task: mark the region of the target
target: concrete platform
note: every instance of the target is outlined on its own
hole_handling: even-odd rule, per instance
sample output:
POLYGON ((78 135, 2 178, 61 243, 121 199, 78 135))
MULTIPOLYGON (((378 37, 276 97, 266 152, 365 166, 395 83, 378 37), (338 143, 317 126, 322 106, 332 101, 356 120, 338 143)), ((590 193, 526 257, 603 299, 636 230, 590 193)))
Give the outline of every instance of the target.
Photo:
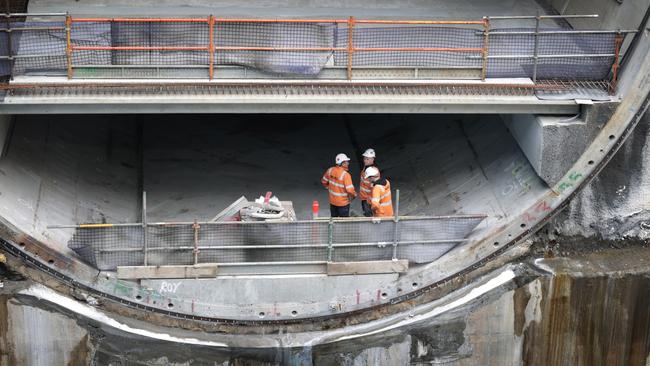
POLYGON ((483 113, 487 114, 512 113, 576 114, 580 106, 572 99, 540 100, 531 91, 532 80, 525 78, 503 79, 427 81, 417 80, 363 80, 350 82, 338 80, 238 80, 206 82, 193 79, 161 79, 155 80, 121 79, 68 79, 64 77, 36 77, 25 76, 14 78, 13 84, 25 86, 8 94, 0 105, 0 114, 41 114, 156 113, 419 113, 483 113), (495 93, 490 85, 498 86, 495 93))

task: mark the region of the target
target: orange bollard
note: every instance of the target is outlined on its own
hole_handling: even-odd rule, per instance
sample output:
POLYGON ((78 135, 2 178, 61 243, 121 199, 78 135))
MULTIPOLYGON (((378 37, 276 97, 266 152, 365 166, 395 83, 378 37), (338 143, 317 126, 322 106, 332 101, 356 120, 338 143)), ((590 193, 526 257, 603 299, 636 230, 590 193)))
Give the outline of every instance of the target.
POLYGON ((319 202, 316 200, 314 200, 312 204, 312 215, 313 219, 314 219, 318 218, 319 210, 319 202))

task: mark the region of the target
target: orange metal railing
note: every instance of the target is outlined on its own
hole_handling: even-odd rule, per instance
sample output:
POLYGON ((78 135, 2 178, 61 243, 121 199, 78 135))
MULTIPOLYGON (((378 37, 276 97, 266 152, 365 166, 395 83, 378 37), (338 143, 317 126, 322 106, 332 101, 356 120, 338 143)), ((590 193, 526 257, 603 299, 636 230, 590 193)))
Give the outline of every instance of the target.
POLYGON ((487 18, 480 20, 375 20, 357 19, 353 16, 346 19, 262 19, 240 18, 217 18, 212 15, 205 18, 79 18, 68 16, 66 22, 67 45, 66 47, 68 78, 73 78, 74 66, 72 60, 75 51, 204 51, 208 53, 208 71, 210 80, 214 79, 215 65, 215 52, 220 51, 235 51, 312 52, 347 52, 347 79, 352 80, 353 60, 353 54, 360 52, 432 52, 475 53, 480 54, 483 59, 481 74, 481 78, 485 79, 487 72, 489 22, 487 18), (215 46, 215 26, 217 22, 222 23, 330 23, 347 25, 348 33, 347 47, 289 47, 215 46), (71 30, 74 23, 103 23, 133 23, 137 22, 146 23, 204 23, 208 26, 209 38, 208 44, 204 45, 182 46, 82 46, 71 43, 71 30), (354 42, 354 29, 357 24, 412 25, 481 25, 484 29, 484 41, 482 47, 478 48, 430 47, 355 47, 354 42))
POLYGON ((624 38, 624 35, 618 32, 615 39, 615 57, 614 62, 612 66, 612 77, 609 84, 609 91, 612 96, 615 92, 618 81, 618 73, 620 65, 620 53, 624 38))

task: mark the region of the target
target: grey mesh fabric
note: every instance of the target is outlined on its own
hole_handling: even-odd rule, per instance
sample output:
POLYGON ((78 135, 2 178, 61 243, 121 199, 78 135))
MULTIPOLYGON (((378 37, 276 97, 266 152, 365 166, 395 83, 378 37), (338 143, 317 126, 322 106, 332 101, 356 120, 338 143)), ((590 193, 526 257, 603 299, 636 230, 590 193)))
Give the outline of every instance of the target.
MULTIPOLYGON (((461 242, 483 220, 484 216, 451 216, 410 219, 404 219, 396 223, 391 219, 379 221, 367 220, 335 221, 331 224, 327 221, 310 221, 275 223, 260 222, 238 223, 200 223, 197 229, 191 224, 148 225, 146 235, 149 265, 189 265, 194 263, 195 231, 199 250, 198 263, 282 262, 309 261, 328 261, 328 246, 332 246, 331 261, 360 261, 393 259, 393 243, 397 243, 397 257, 416 263, 431 262, 461 242)), ((144 263, 144 229, 142 225, 95 228, 78 228, 67 245, 87 262, 101 270, 115 270, 117 266, 140 265, 144 263)))
MULTIPOLYGON (((245 66, 274 74, 312 76, 318 75, 326 66, 348 67, 348 52, 343 50, 333 51, 328 49, 346 49, 348 45, 348 24, 324 23, 279 23, 216 22, 212 39, 216 48, 213 64, 245 66), (312 51, 224 50, 220 47, 320 48, 312 51)), ((209 66, 209 23, 197 22, 111 22, 72 23, 71 40, 75 46, 150 47, 199 47, 199 50, 74 50, 72 58, 72 66, 209 66)), ((591 34, 545 34, 539 36, 538 54, 542 56, 557 55, 572 55, 576 57, 540 58, 537 69, 537 79, 602 80, 608 77, 614 57, 579 57, 588 54, 610 55, 615 53, 615 35, 611 33, 591 34)), ((355 48, 396 48, 401 47, 432 48, 482 48, 484 40, 481 27, 420 26, 356 26, 353 31, 353 43, 355 48)), ((65 74, 67 65, 65 30, 26 30, 9 33, 0 31, 0 55, 17 57, 12 70, 10 60, 0 60, 0 75, 19 75, 57 72, 65 74), (12 51, 7 47, 11 36, 12 51)), ((482 68, 481 52, 363 51, 359 50, 353 54, 351 67, 482 68)), ((487 77, 513 78, 532 77, 535 36, 528 34, 498 34, 505 31, 532 32, 533 28, 490 29, 488 54, 492 56, 515 56, 511 58, 490 58, 487 67, 487 77)), ((65 27, 63 22, 16 22, 9 23, 11 28, 32 27, 65 27)), ((8 24, 0 24, 0 28, 7 28, 8 24)))

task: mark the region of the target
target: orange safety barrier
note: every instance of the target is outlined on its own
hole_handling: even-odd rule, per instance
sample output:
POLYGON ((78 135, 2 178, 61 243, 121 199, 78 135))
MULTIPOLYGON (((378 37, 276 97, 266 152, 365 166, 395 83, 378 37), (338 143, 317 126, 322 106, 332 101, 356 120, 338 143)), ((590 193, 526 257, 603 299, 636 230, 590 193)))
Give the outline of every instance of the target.
POLYGON ((212 80, 214 75, 214 58, 215 54, 214 37, 214 25, 215 23, 213 14, 208 17, 209 31, 209 79, 212 80))
POLYGON ((199 23, 203 22, 207 23, 209 19, 201 18, 72 18, 72 21, 77 23, 82 22, 147 22, 154 23, 158 22, 181 23, 199 23))
POLYGON ((209 50, 209 46, 82 46, 72 45, 71 47, 74 52, 74 50, 85 51, 113 51, 111 50, 120 51, 205 51, 209 50))
POLYGON ((620 52, 624 37, 621 33, 617 33, 615 41, 615 57, 614 62, 612 66, 612 76, 611 80, 609 84, 609 92, 612 96, 615 93, 618 80, 618 73, 620 65, 620 52))
POLYGON ((82 18, 66 17, 66 27, 67 43, 66 50, 68 74, 68 78, 72 78, 74 66, 72 62, 73 51, 205 51, 209 53, 209 79, 212 80, 214 76, 215 51, 252 51, 307 52, 347 52, 347 79, 352 80, 353 56, 355 52, 441 52, 464 53, 478 53, 482 55, 483 61, 481 76, 485 79, 487 68, 487 54, 489 27, 489 20, 485 18, 481 20, 360 20, 350 17, 346 20, 340 19, 264 19, 242 18, 216 18, 212 15, 205 18, 82 18), (215 46, 214 31, 216 22, 223 23, 324 23, 347 24, 348 32, 348 38, 347 47, 266 47, 234 46, 215 46), (71 40, 71 32, 73 23, 136 23, 134 22, 153 23, 204 23, 208 25, 209 39, 209 44, 205 45, 185 46, 84 46, 73 44, 71 40), (484 29, 484 42, 482 48, 421 47, 355 47, 353 42, 354 36, 354 28, 356 24, 413 25, 481 25, 484 29))

